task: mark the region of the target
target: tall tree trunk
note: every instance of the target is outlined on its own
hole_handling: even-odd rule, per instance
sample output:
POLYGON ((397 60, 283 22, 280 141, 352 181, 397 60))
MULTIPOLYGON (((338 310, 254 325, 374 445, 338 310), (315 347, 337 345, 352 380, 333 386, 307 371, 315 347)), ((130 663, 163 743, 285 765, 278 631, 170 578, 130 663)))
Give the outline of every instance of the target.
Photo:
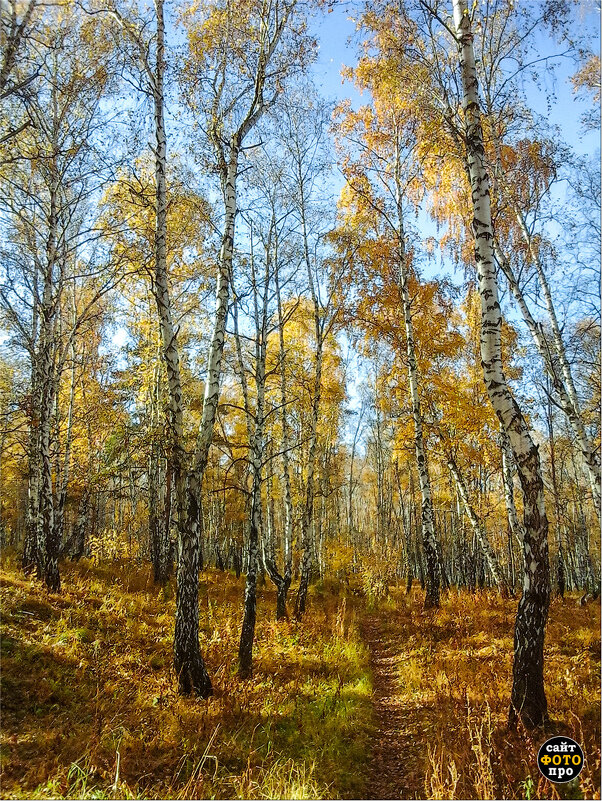
MULTIPOLYGON (((72 361, 70 381, 70 388, 65 450, 57 495, 56 505, 53 524, 56 530, 55 537, 60 551, 63 543, 64 527, 64 512, 67 499, 67 494, 70 472, 73 420, 73 416, 75 396, 75 349, 72 343, 71 350, 71 357, 72 361)), ((58 399, 58 391, 56 396, 58 399)))
MULTIPOLYGON (((38 551, 38 530, 40 526, 40 487, 41 475, 40 452, 40 428, 38 375, 36 351, 32 355, 31 387, 29 417, 28 452, 28 489, 25 543, 22 558, 22 569, 27 573, 34 571, 38 565, 39 556, 38 551)), ((43 573, 43 566, 39 565, 39 572, 43 573)))
MULTIPOLYGON (((184 525, 180 527, 180 539, 178 573, 178 589, 176 601, 175 660, 176 671, 180 677, 180 689, 185 695, 193 691, 201 697, 207 697, 213 693, 212 686, 201 656, 198 641, 198 586, 200 525, 199 520, 199 507, 203 477, 208 461, 219 397, 221 370, 229 296, 229 278, 232 265, 236 203, 236 181, 238 150, 236 146, 229 164, 225 184, 226 219, 220 252, 216 299, 215 322, 209 351, 202 416, 192 467, 189 473, 187 486, 178 505, 182 510, 184 525)), ((177 498, 181 497, 180 476, 175 464, 173 471, 177 498)))
MULTIPOLYGON (((396 460, 394 464, 394 469, 399 496, 399 500, 401 511, 401 522, 405 554, 406 580, 406 594, 410 594, 413 580, 413 559, 411 529, 412 525, 411 513, 412 499, 412 490, 410 493, 410 497, 407 504, 404 503, 398 462, 396 460)), ((411 485, 411 471, 410 473, 410 487, 411 485)))
MULTIPOLYGON (((576 514, 575 527, 575 552, 577 559, 579 578, 579 585, 583 592, 581 603, 585 604, 587 600, 599 597, 599 585, 595 576, 590 551, 588 529, 583 508, 581 493, 573 490, 573 503, 576 514)), ((571 460, 575 481, 577 476, 577 470, 573 454, 571 454, 571 460)))
POLYGON ((172 572, 172 558, 170 534, 172 476, 169 457, 164 467, 163 449, 159 440, 159 436, 162 428, 160 424, 161 410, 161 374, 158 364, 154 371, 149 413, 151 443, 149 456, 148 477, 149 514, 148 523, 150 556, 153 569, 153 578, 155 583, 163 585, 167 582, 172 572))
POLYGON ((177 575, 176 618, 174 640, 174 666, 181 694, 195 694, 204 698, 212 694, 212 686, 201 654, 199 640, 198 580, 199 564, 198 515, 198 499, 200 495, 200 479, 192 480, 188 475, 184 445, 183 413, 179 350, 176 331, 173 325, 171 303, 167 274, 167 232, 166 145, 163 86, 165 66, 164 41, 164 0, 155 0, 157 30, 156 63, 153 88, 156 145, 155 162, 156 200, 155 269, 154 293, 157 305, 168 385, 170 438, 169 451, 175 489, 178 520, 179 557, 177 575))
POLYGON ((60 577, 58 564, 60 545, 57 541, 54 523, 54 497, 51 448, 52 440, 52 412, 56 395, 58 379, 55 362, 55 317, 57 309, 57 300, 53 296, 53 289, 57 259, 58 218, 57 209, 58 181, 54 164, 51 164, 51 173, 49 231, 46 249, 46 260, 44 278, 44 290, 41 314, 41 329, 39 363, 40 371, 40 383, 39 387, 40 399, 39 409, 40 417, 40 458, 41 474, 40 495, 41 525, 38 530, 39 536, 37 545, 38 557, 38 570, 42 572, 45 583, 52 592, 60 592, 60 577))
POLYGON ((552 404, 550 396, 548 396, 546 420, 548 429, 548 441, 549 447, 550 469, 555 512, 555 528, 557 548, 556 571, 557 577, 556 592, 557 596, 563 598, 566 586, 564 546, 563 543, 563 534, 562 511, 560 505, 560 498, 557 478, 556 461, 556 455, 554 431, 552 404))
POLYGON ((480 345, 485 384, 492 405, 510 440, 518 470, 524 497, 524 576, 523 593, 518 605, 514 642, 513 686, 511 695, 510 724, 514 724, 518 715, 527 727, 542 725, 547 719, 547 701, 544 688, 543 667, 543 649, 550 597, 548 546, 548 523, 545 510, 542 475, 538 450, 526 421, 507 384, 502 365, 501 342, 501 314, 493 249, 494 235, 491 217, 489 179, 486 171, 477 77, 470 17, 464 0, 453 0, 454 20, 460 55, 467 157, 472 193, 475 252, 482 312, 480 345))
POLYGON ((395 161, 395 174, 398 227, 398 249, 399 283, 406 339, 406 348, 409 390, 414 428, 414 441, 418 476, 422 502, 421 520, 423 545, 426 565, 424 609, 438 607, 440 603, 441 566, 438 554, 438 545, 435 533, 431 486, 424 442, 421 405, 418 387, 418 374, 409 288, 409 274, 405 238, 401 185, 401 163, 398 145, 395 161))
MULTIPOLYGON (((287 618, 287 598, 292 576, 292 520, 293 516, 289 460, 289 443, 285 365, 284 324, 280 291, 277 240, 274 244, 274 280, 277 304, 279 343, 281 419, 282 433, 281 441, 284 497, 283 572, 278 571, 274 550, 274 532, 273 497, 269 489, 269 507, 272 511, 268 514, 267 535, 263 537, 263 565, 275 586, 277 594, 276 605, 276 619, 279 621, 287 618)), ((261 397, 262 414, 256 416, 257 421, 263 420, 263 413, 265 378, 265 360, 266 350, 263 346, 259 354, 260 361, 256 355, 256 379, 258 388, 258 405, 261 397)), ((272 259, 267 251, 262 318, 262 341, 265 342, 267 321, 267 306, 268 296, 265 290, 269 282, 272 259)), ((249 410, 246 393, 246 384, 242 370, 242 359, 240 356, 241 372, 241 379, 245 396, 245 409, 249 410)), ((273 216, 269 239, 270 243, 275 229, 273 216)), ((261 443, 255 436, 254 443, 256 449, 261 443)), ((241 352, 240 346, 237 339, 237 350, 241 352)), ((262 457, 260 451, 256 457, 262 457)), ((258 315, 256 306, 256 320, 258 315)))
MULTIPOLYGON (((323 357, 321 336, 320 332, 315 359, 315 372, 310 429, 310 443, 308 455, 304 502, 301 523, 301 542, 303 551, 300 570, 300 582, 295 603, 295 617, 300 618, 305 613, 307 594, 312 571, 314 550, 313 533, 313 506, 314 500, 315 466, 317 451, 317 429, 319 417, 322 365, 323 357)), ((318 321, 316 328, 320 327, 318 321)))
MULTIPOLYGON (((264 455, 264 437, 268 304, 270 289, 271 256, 269 243, 266 252, 262 305, 260 311, 258 301, 258 293, 253 252, 253 236, 251 231, 251 265, 255 319, 255 349, 254 370, 256 390, 256 404, 251 443, 251 458, 252 480, 251 509, 248 544, 249 556, 245 588, 244 613, 239 646, 238 669, 240 678, 247 678, 252 675, 253 663, 252 655, 256 618, 256 594, 257 572, 259 564, 259 538, 263 528, 262 497, 262 466, 264 455)), ((247 419, 251 420, 248 395, 242 359, 242 352, 236 328, 237 343, 247 419)), ((249 422, 248 429, 250 433, 252 428, 249 422)))
MULTIPOLYGON (((586 430, 572 373, 555 308, 550 287, 538 246, 530 229, 523 210, 511 198, 510 203, 537 274, 547 313, 552 336, 552 348, 546 338, 543 327, 533 318, 524 293, 507 257, 502 251, 498 241, 494 241, 495 254, 499 265, 504 273, 511 291, 518 305, 542 360, 560 407, 566 415, 582 454, 583 466, 590 485, 596 514, 600 520, 600 494, 601 480, 600 459, 595 445, 586 430)), ((499 137, 494 138, 497 184, 504 193, 505 177, 501 152, 502 143, 499 137)))
POLYGON ((252 675, 253 667, 253 646, 256 618, 256 597, 257 571, 259 563, 259 538, 261 526, 261 454, 257 465, 257 455, 253 455, 253 475, 252 506, 250 519, 248 548, 249 552, 245 586, 244 611, 238 655, 238 673, 241 678, 248 678, 252 675))
MULTIPOLYGON (((165 472, 165 491, 161 506, 161 524, 159 530, 159 574, 158 578, 159 582, 163 584, 167 582, 173 573, 173 546, 170 533, 172 516, 172 493, 173 477, 169 462, 167 461, 164 468, 165 472)), ((203 570, 201 531, 199 531, 199 569, 203 570)))
POLYGON ((38 395, 39 427, 39 461, 40 465, 39 510, 36 545, 38 578, 44 580, 51 591, 60 592, 60 577, 58 567, 59 554, 54 532, 54 497, 51 454, 52 426, 52 411, 55 397, 57 377, 55 371, 55 320, 57 309, 57 300, 53 295, 53 288, 56 280, 55 269, 57 261, 58 215, 58 180, 55 163, 52 159, 49 165, 50 174, 48 231, 43 278, 43 292, 40 313, 40 331, 39 350, 36 360, 39 371, 38 395))
POLYGON ((58 561, 60 549, 60 542, 57 537, 58 533, 54 524, 54 494, 52 474, 51 446, 52 410, 56 391, 53 360, 49 347, 44 347, 44 352, 41 359, 43 384, 40 412, 40 449, 41 471, 42 476, 40 501, 41 513, 41 537, 38 543, 38 552, 44 552, 43 567, 45 583, 52 592, 60 592, 60 578, 58 561))
POLYGON ((280 290, 278 258, 275 262, 275 286, 277 302, 279 346, 281 421, 282 433, 282 470, 284 486, 284 529, 283 546, 284 570, 282 583, 277 588, 277 620, 287 618, 286 606, 287 596, 292 578, 293 507, 292 500, 289 447, 290 442, 287 405, 288 405, 286 373, 286 357, 284 335, 284 323, 280 290))
POLYGON ((231 145, 231 154, 223 180, 223 187, 226 216, 219 257, 218 277, 217 282, 215 319, 209 351, 201 422, 195 452, 193 471, 197 475, 197 480, 202 478, 207 465, 219 398, 221 375, 221 368, 229 303, 230 277, 232 266, 237 205, 236 184, 240 144, 238 136, 234 136, 231 145))
POLYGON ((314 546, 313 537, 314 472, 317 453, 317 431, 320 414, 324 336, 324 327, 317 293, 313 277, 309 249, 306 214, 305 190, 301 164, 297 163, 300 194, 300 205, 303 239, 304 256, 314 315, 315 345, 315 366, 310 425, 310 443, 308 455, 304 502, 301 523, 301 541, 303 552, 301 561, 300 582, 295 603, 295 617, 300 618, 305 613, 308 588, 312 570, 314 546))

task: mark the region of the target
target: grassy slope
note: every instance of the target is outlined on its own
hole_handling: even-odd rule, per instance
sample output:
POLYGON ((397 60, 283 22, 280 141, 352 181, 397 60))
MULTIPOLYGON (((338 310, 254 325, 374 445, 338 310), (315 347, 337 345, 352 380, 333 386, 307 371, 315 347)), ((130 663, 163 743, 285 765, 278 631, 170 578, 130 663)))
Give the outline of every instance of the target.
POLYGON ((552 603, 546 637, 545 677, 551 724, 546 732, 509 732, 506 725, 511 684, 513 626, 517 600, 502 600, 494 592, 471 593, 451 591, 442 600, 441 609, 426 613, 421 608, 422 598, 414 593, 411 599, 394 590, 390 613, 380 616, 381 636, 398 655, 396 667, 396 688, 392 701, 404 709, 404 725, 410 733, 405 769, 413 773, 412 796, 438 799, 491 798, 600 798, 600 603, 579 606, 577 593, 552 603), (583 745, 586 761, 577 785, 552 785, 539 774, 536 762, 538 748, 548 737, 565 734, 583 745))
MULTIPOLYGON (((202 647, 217 691, 208 702, 178 698, 170 665, 174 606, 173 589, 159 590, 150 583, 148 567, 124 563, 64 565, 64 595, 49 595, 6 560, 0 574, 2 609, 2 797, 261 797, 266 798, 365 797, 373 722, 369 654, 360 639, 359 622, 366 612, 356 595, 339 595, 334 585, 312 587, 309 612, 302 624, 274 622, 275 597, 268 583, 259 596, 255 678, 241 683, 235 676, 243 581, 213 570, 201 574, 202 647)), ((370 610, 397 653, 395 702, 403 709, 410 746, 406 767, 412 797, 453 798, 558 798, 558 793, 536 773, 535 754, 543 735, 509 734, 505 727, 511 672, 512 629, 516 601, 503 602, 492 593, 449 593, 438 612, 422 613, 419 590, 409 599, 394 589, 392 598, 370 610)), ((577 606, 573 598, 552 605, 546 659, 547 691, 554 724, 550 734, 565 733, 582 742, 587 759, 578 791, 560 788, 560 797, 599 797, 600 763, 600 605, 577 606)))
POLYGON ((64 594, 50 595, 5 563, 1 574, 3 619, 2 656, 2 797, 197 797, 362 797, 371 718, 370 687, 367 652, 359 641, 353 605, 325 589, 312 595, 311 609, 303 624, 274 622, 275 596, 268 586, 259 595, 255 677, 251 682, 240 682, 235 675, 243 583, 230 575, 207 570, 201 579, 202 645, 215 685, 215 697, 206 702, 177 698, 171 664, 174 603, 173 592, 152 587, 147 566, 136 568, 121 562, 109 565, 64 565, 64 594))

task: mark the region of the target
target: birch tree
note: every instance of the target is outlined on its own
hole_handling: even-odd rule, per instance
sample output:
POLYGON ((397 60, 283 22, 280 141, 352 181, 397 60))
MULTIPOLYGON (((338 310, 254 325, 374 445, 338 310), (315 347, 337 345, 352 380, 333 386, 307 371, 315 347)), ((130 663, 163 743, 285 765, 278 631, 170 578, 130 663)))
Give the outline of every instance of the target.
POLYGON ((219 179, 224 214, 217 265, 216 302, 208 354, 201 419, 193 452, 187 454, 184 441, 184 417, 180 351, 167 270, 167 150, 164 85, 166 67, 164 6, 162 0, 155 0, 155 33, 149 41, 141 19, 123 16, 115 7, 100 9, 111 16, 133 48, 138 63, 141 89, 151 100, 154 114, 155 208, 154 274, 153 284, 163 348, 169 398, 170 464, 175 488, 179 540, 174 663, 181 693, 208 697, 213 689, 199 649, 198 588, 201 484, 207 465, 218 403, 234 250, 239 164, 246 139, 269 106, 275 102, 287 73, 305 59, 304 36, 296 37, 293 21, 296 2, 268 4, 252 2, 236 9, 230 2, 207 4, 196 17, 190 10, 185 18, 189 40, 188 62, 181 76, 191 111, 208 113, 199 120, 219 179))
POLYGON ((278 360, 280 376, 280 388, 281 424, 282 476, 284 488, 284 504, 285 510, 283 544, 284 569, 281 576, 277 576, 278 571, 274 569, 274 559, 270 553, 266 563, 270 576, 277 586, 277 619, 283 619, 287 617, 286 601, 292 578, 293 516, 293 508, 291 488, 290 454, 291 444, 288 407, 289 397, 287 386, 287 367, 284 331, 286 320, 289 315, 284 313, 282 297, 282 283, 278 260, 276 260, 274 277, 277 306, 278 332, 278 360))
MULTIPOLYGON (((256 592, 257 572, 261 562, 260 547, 263 551, 263 562, 271 578, 276 585, 279 599, 277 615, 281 619, 286 613, 282 609, 288 587, 283 587, 288 572, 290 586, 290 563, 286 561, 284 575, 279 574, 273 552, 273 532, 267 531, 262 492, 266 464, 270 465, 271 459, 266 457, 266 423, 271 413, 266 396, 266 369, 268 341, 279 322, 273 315, 275 295, 273 281, 276 261, 279 257, 276 228, 279 222, 272 211, 267 221, 267 226, 254 237, 254 227, 251 222, 249 232, 250 250, 247 281, 249 301, 247 315, 253 322, 253 332, 245 336, 251 350, 250 358, 245 358, 247 348, 243 347, 238 321, 238 300, 233 310, 234 328, 239 375, 247 424, 251 486, 249 496, 248 547, 248 566, 246 576, 243 619, 239 646, 238 669, 242 679, 252 676, 252 655, 256 616, 256 592), (252 388, 247 379, 247 374, 252 379, 252 388)), ((271 528, 269 514, 267 527, 271 528)))
POLYGON ((548 718, 543 676, 543 647, 550 596, 548 550, 548 523, 545 508, 539 452, 525 418, 509 389, 502 365, 500 332, 502 319, 498 296, 498 288, 493 247, 494 237, 491 215, 489 180, 486 168, 471 20, 464 0, 454 0, 454 24, 459 53, 465 121, 466 156, 472 192, 473 224, 478 282, 482 308, 481 351, 484 379, 491 402, 510 441, 516 461, 524 497, 524 576, 523 593, 519 602, 515 630, 513 676, 510 718, 513 723, 518 715, 528 727, 540 725, 548 718))
POLYGON ((238 309, 234 309, 236 347, 244 406, 247 422, 251 483, 247 546, 248 550, 248 563, 245 586, 244 607, 238 658, 238 672, 243 679, 252 676, 252 655, 256 617, 256 591, 257 573, 260 562, 260 540, 264 525, 262 490, 265 438, 266 394, 266 364, 270 283, 270 259, 266 252, 262 279, 258 280, 253 247, 253 235, 251 230, 250 279, 253 309, 251 313, 255 323, 253 369, 255 403, 252 409, 246 374, 247 370, 238 325, 238 309))
MULTIPOLYGON (((531 206, 526 209, 517 202, 517 193, 512 186, 517 176, 509 176, 502 164, 500 141, 494 141, 496 152, 496 162, 494 167, 495 187, 501 197, 499 201, 508 204, 520 237, 527 251, 528 261, 535 273, 539 290, 543 299, 549 328, 549 336, 535 315, 524 288, 528 276, 525 269, 521 269, 522 281, 497 236, 494 245, 495 258, 506 279, 509 288, 518 306, 551 381, 551 389, 570 424, 582 456, 584 468, 589 480, 596 513, 600 514, 600 460, 596 447, 586 429, 571 365, 568 356, 545 264, 545 251, 541 235, 536 232, 534 224, 527 217, 532 214, 536 219, 545 194, 549 189, 552 180, 543 180, 544 187, 535 186, 531 192, 531 206)), ((521 161, 520 170, 527 170, 530 175, 535 175, 540 167, 534 163, 529 166, 521 161)))
POLYGON ((345 154, 343 164, 348 190, 357 200, 363 216, 375 215, 383 232, 383 242, 389 240, 390 253, 387 258, 393 260, 403 322, 407 380, 413 420, 415 453, 422 503, 422 538, 427 570, 425 608, 438 607, 440 600, 441 568, 438 552, 439 548, 435 532, 432 495, 423 428, 424 423, 420 393, 420 379, 417 361, 410 282, 412 259, 405 226, 405 214, 406 196, 413 177, 410 161, 411 148, 408 144, 412 133, 404 125, 403 101, 379 74, 370 72, 370 65, 362 65, 355 76, 359 85, 370 90, 373 95, 373 108, 365 108, 356 113, 347 111, 340 124, 341 138, 345 136, 352 142, 359 143, 359 155, 345 154))
MULTIPOLYGON (((600 502, 600 458, 595 442, 586 426, 567 346, 567 327, 559 319, 557 298, 553 296, 550 279, 555 260, 561 262, 571 257, 566 247, 555 255, 546 221, 559 204, 550 197, 559 179, 573 175, 573 156, 529 106, 520 83, 521 77, 543 61, 553 75, 558 56, 569 57, 575 55, 581 33, 570 24, 568 7, 534 3, 518 12, 512 5, 494 3, 480 16, 478 34, 475 38, 475 61, 484 118, 484 160, 490 176, 491 205, 496 234, 494 252, 496 263, 502 271, 552 383, 554 398, 567 416, 582 456, 583 468, 590 484, 595 509, 598 513, 600 502), (550 35, 550 45, 558 50, 542 57, 535 45, 535 31, 550 35)), ((431 98, 424 98, 431 117, 438 120, 437 127, 446 134, 448 148, 459 154, 463 147, 462 121, 457 118, 456 89, 450 52, 436 40, 446 28, 454 35, 439 3, 419 2, 423 14, 419 21, 429 30, 421 45, 413 44, 414 55, 422 64, 435 63, 427 71, 431 98)), ((434 215, 441 221, 455 216, 454 229, 462 216, 465 204, 458 205, 457 174, 442 178, 436 171, 441 145, 434 147, 427 141, 420 147, 430 151, 431 179, 437 198, 432 204, 434 215)), ((464 219, 461 229, 469 224, 464 219)))
MULTIPOLYGON (((450 219, 450 237, 462 241, 465 222, 470 218, 474 244, 482 316, 481 331, 481 357, 486 388, 493 407, 510 440, 524 496, 524 584, 515 627, 515 654, 510 718, 512 723, 519 715, 528 726, 538 725, 546 719, 547 707, 543 683, 543 647, 549 600, 548 526, 544 503, 543 484, 539 453, 529 426, 509 388, 502 362, 501 339, 502 316, 498 297, 490 187, 481 115, 478 77, 473 44, 472 17, 463 2, 454 2, 454 18, 450 21, 439 4, 421 0, 413 18, 410 13, 388 9, 393 31, 379 20, 375 22, 377 42, 387 56, 382 69, 396 69, 399 76, 406 75, 424 104, 417 118, 416 152, 422 164, 421 174, 431 183, 432 212, 437 218, 443 208, 450 219), (450 161, 443 154, 455 153, 464 171, 470 192, 463 196, 461 172, 440 169, 450 161), (419 65, 415 71, 422 77, 422 86, 417 86, 408 69, 415 60, 419 65), (463 114, 459 114, 458 79, 463 114), (450 35, 451 51, 443 37, 450 35), (452 54, 457 45, 459 56, 452 54)), ((500 69, 500 63, 494 63, 491 69, 500 69)), ((483 23, 490 24, 490 14, 483 23)))
MULTIPOLYGON (((223 351, 229 302, 238 206, 237 189, 241 160, 246 141, 268 108, 275 104, 289 72, 305 66, 311 56, 311 46, 303 30, 303 22, 297 17, 296 0, 266 4, 253 0, 241 5, 226 0, 210 7, 206 19, 191 19, 188 27, 189 54, 184 81, 190 106, 207 138, 220 186, 223 211, 220 248, 217 260, 216 302, 214 323, 208 355, 202 416, 188 478, 187 501, 187 536, 180 553, 179 581, 181 602, 177 605, 176 626, 176 669, 180 677, 188 673, 191 679, 180 683, 181 690, 206 696, 211 690, 204 675, 198 681, 189 656, 198 654, 198 517, 202 480, 207 464, 219 398, 223 351)), ((249 570, 256 570, 254 552, 249 570)))
POLYGON ((318 431, 321 414, 324 356, 327 339, 335 329, 340 308, 337 296, 340 286, 340 269, 328 275, 325 236, 328 232, 328 217, 319 219, 316 212, 321 183, 328 171, 328 158, 326 136, 329 108, 306 86, 298 88, 288 101, 285 111, 285 126, 281 144, 288 167, 286 181, 294 201, 294 214, 298 227, 298 238, 305 284, 309 297, 313 318, 314 362, 313 367, 308 458, 305 468, 300 538, 302 552, 300 570, 300 581, 295 601, 295 617, 300 618, 305 613, 308 589, 315 560, 314 521, 314 507, 318 450, 318 431), (301 97, 304 90, 307 97, 301 97))
POLYGON ((6 170, 3 216, 10 234, 6 247, 0 294, 0 300, 15 338, 28 355, 31 371, 29 501, 29 524, 24 556, 24 567, 33 567, 53 592, 60 589, 59 565, 62 491, 53 480, 53 418, 61 377, 82 326, 90 318, 99 299, 115 285, 115 276, 105 260, 108 255, 94 250, 101 237, 90 209, 90 198, 97 196, 107 176, 111 161, 98 158, 100 150, 106 147, 107 119, 100 112, 100 105, 111 87, 111 60, 102 48, 92 53, 88 46, 91 27, 70 4, 54 10, 41 29, 38 47, 46 53, 43 67, 29 87, 28 112, 33 123, 20 138, 21 157, 6 170), (85 247, 89 255, 87 264, 79 252, 85 247))
POLYGON ((271 148, 265 145, 252 158, 253 172, 248 203, 253 208, 247 213, 252 249, 248 270, 250 274, 250 308, 245 316, 254 320, 254 329, 249 338, 255 342, 255 351, 250 372, 255 388, 257 413, 251 413, 241 340, 238 330, 238 316, 234 320, 240 379, 245 408, 250 425, 248 431, 253 475, 252 500, 253 507, 261 505, 254 498, 261 489, 263 468, 273 475, 276 460, 281 462, 281 479, 284 507, 282 542, 282 569, 278 565, 274 515, 269 513, 273 500, 267 490, 268 513, 261 526, 261 561, 277 591, 276 619, 281 620, 287 617, 287 598, 292 579, 293 511, 290 460, 294 445, 289 428, 289 383, 287 379, 287 358, 285 342, 285 328, 298 306, 293 300, 285 305, 286 298, 297 290, 294 280, 300 254, 294 243, 294 207, 284 182, 285 167, 273 126, 275 120, 266 121, 264 139, 274 138, 271 148), (266 454, 267 426, 268 420, 272 421, 270 442, 272 454, 266 454), (273 441, 274 425, 278 417, 281 433, 279 445, 273 441), (269 386, 277 376, 278 389, 269 386), (270 398, 264 397, 270 389, 270 398), (260 422, 263 429, 258 432, 260 422))

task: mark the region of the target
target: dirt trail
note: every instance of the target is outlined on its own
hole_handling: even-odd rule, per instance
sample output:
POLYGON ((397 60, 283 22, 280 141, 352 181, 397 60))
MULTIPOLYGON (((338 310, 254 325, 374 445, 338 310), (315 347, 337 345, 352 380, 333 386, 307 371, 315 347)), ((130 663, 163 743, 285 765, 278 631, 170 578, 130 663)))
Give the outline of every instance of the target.
POLYGON ((381 617, 373 615, 365 618, 362 624, 362 636, 370 650, 373 679, 375 713, 377 727, 373 738, 372 757, 369 770, 366 799, 411 799, 424 796, 424 762, 427 750, 426 735, 424 727, 424 710, 402 702, 399 696, 399 688, 396 669, 403 656, 402 635, 395 635, 388 631, 381 617))

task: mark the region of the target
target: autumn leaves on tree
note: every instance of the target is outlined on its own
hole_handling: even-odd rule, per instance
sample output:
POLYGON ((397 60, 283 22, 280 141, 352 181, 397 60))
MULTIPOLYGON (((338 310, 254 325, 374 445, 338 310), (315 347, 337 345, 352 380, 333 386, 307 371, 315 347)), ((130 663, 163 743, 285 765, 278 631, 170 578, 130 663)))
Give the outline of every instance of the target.
MULTIPOLYGON (((319 49, 312 32, 325 4, 292 0, 223 0, 182 5, 174 19, 162 0, 149 7, 98 0, 54 6, 14 0, 2 6, 0 157, 4 238, 0 285, 2 339, 2 536, 51 592, 61 591, 60 559, 128 554, 151 560, 154 581, 167 592, 175 578, 174 670, 181 694, 210 697, 214 665, 205 665, 198 636, 204 625, 198 575, 208 563, 246 575, 238 655, 239 677, 252 678, 258 590, 266 575, 275 587, 277 621, 310 613, 313 580, 326 576, 357 585, 370 601, 387 596, 389 584, 403 578, 410 593, 417 578, 424 592, 425 626, 449 587, 491 588, 517 600, 510 720, 534 727, 548 720, 543 661, 546 623, 552 590, 580 589, 584 602, 599 593, 592 557, 600 505, 598 311, 586 298, 566 298, 558 272, 580 268, 578 235, 563 243, 553 220, 565 206, 556 184, 568 173, 585 219, 586 192, 570 169, 572 154, 530 107, 522 74, 539 69, 538 29, 580 61, 575 87, 593 87, 591 62, 567 9, 531 4, 377 0, 357 8, 358 59, 342 73, 362 97, 329 105, 310 82, 319 49)), ((596 226, 580 227, 590 249, 596 226)))

